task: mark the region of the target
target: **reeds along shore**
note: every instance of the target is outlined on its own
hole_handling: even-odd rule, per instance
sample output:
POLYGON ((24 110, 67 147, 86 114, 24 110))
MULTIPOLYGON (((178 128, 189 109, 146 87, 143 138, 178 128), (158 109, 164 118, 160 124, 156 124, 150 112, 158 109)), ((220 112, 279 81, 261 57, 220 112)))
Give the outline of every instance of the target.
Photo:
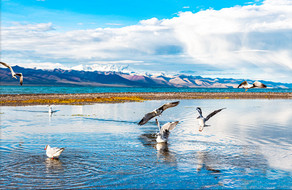
POLYGON ((143 92, 144 93, 98 93, 76 94, 14 94, 0 95, 0 106, 21 106, 30 105, 67 104, 81 104, 104 103, 116 103, 136 101, 156 100, 173 99, 292 99, 292 93, 286 93, 264 92, 257 93, 251 92, 229 92, 225 93, 187 92, 157 92, 153 93, 151 92, 147 93, 143 92))

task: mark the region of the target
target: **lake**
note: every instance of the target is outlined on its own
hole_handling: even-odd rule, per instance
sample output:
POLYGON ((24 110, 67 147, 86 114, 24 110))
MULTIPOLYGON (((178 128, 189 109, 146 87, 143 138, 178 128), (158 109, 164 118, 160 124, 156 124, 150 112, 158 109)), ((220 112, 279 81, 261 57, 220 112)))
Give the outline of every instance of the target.
MULTIPOLYGON (((109 93, 132 92, 243 92, 246 90, 242 88, 158 88, 136 87, 108 87, 74 86, 19 86, 0 86, 0 94, 36 94, 59 93, 63 94, 78 93, 109 93)), ((266 88, 262 89, 258 88, 250 89, 247 91, 249 92, 292 92, 292 88, 285 89, 283 88, 266 88)))
POLYGON ((50 117, 47 106, 1 107, 0 114, 1 120, 0 163, 1 167, 0 180, 0 189, 14 188, 51 189, 96 188, 106 188, 183 189, 195 189, 199 188, 216 189, 236 188, 241 189, 253 188, 258 189, 292 189, 292 100, 255 100, 181 100, 179 106, 165 110, 158 120, 163 124, 170 121, 181 121, 171 133, 167 144, 156 143, 155 138, 158 129, 153 119, 143 126, 136 125, 144 114, 160 106, 170 100, 151 101, 111 104, 75 105, 57 105, 52 108, 57 111, 50 117), (209 126, 200 133, 196 118, 199 114, 196 110, 197 106, 202 108, 204 116, 216 109, 227 107, 208 121, 209 126), (44 149, 46 144, 66 148, 58 160, 48 159, 44 149))

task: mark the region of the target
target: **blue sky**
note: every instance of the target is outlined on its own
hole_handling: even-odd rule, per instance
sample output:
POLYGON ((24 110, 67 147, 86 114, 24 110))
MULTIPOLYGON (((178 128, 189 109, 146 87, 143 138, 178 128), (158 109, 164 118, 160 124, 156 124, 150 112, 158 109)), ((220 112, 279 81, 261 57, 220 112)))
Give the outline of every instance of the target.
POLYGON ((94 66, 96 68, 108 65, 121 66, 128 65, 131 70, 150 73, 163 72, 172 74, 183 73, 212 77, 228 77, 259 80, 269 80, 286 82, 292 82, 292 49, 291 45, 292 35, 292 4, 291 0, 244 1, 243 0, 233 1, 227 0, 223 1, 205 0, 194 1, 186 0, 123 0, 95 0, 78 1, 70 0, 2 0, 1 4, 2 38, 2 60, 13 65, 19 65, 27 67, 50 68, 80 68, 80 65, 94 66))
POLYGON ((81 28, 85 29, 97 27, 117 26, 135 24, 141 20, 145 20, 151 18, 165 19, 175 17, 179 12, 186 11, 198 12, 202 10, 210 9, 219 10, 223 8, 237 6, 241 6, 249 4, 261 4, 261 1, 254 1, 236 0, 232 1, 228 0, 219 1, 209 0, 130 0, 86 0, 82 1, 78 0, 2 0, 2 17, 5 25, 11 22, 36 23, 43 23, 52 22, 67 30, 81 28), (79 23, 83 23, 82 27, 79 23))

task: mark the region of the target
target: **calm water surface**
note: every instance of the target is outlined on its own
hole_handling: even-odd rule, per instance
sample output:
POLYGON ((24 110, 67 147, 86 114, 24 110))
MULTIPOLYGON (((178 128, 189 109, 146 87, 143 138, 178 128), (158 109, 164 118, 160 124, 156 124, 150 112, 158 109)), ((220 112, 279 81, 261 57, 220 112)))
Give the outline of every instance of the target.
POLYGON ((171 121, 179 120, 180 122, 170 135, 168 144, 156 144, 155 139, 155 134, 158 130, 153 119, 143 127, 136 124, 145 113, 158 107, 168 101, 150 101, 135 103, 109 104, 100 104, 76 106, 65 105, 52 107, 56 112, 50 118, 47 106, 1 107, 0 114, 1 119, 0 164, 1 168, 0 177, 0 188, 66 189, 79 188, 146 188, 150 189, 203 188, 217 189, 234 188, 281 188, 292 189, 292 100, 182 100, 178 106, 167 110, 158 119, 162 124, 171 121), (198 114, 195 109, 197 105, 201 107, 205 116, 215 109, 227 107, 208 121, 211 126, 199 133, 196 118, 198 114), (51 160, 46 157, 44 149, 46 144, 66 148, 58 160, 51 160))
MULTIPOLYGON (((73 93, 96 93, 129 92, 244 92, 246 89, 238 88, 240 89, 234 88, 157 88, 135 87, 73 87, 51 86, 20 86, 22 87, 16 86, 0 86, 0 94, 35 94, 60 93, 64 94, 73 93)), ((256 89, 249 89, 248 92, 292 92, 292 88, 286 89, 276 88, 272 88, 260 89, 254 88, 256 89)))

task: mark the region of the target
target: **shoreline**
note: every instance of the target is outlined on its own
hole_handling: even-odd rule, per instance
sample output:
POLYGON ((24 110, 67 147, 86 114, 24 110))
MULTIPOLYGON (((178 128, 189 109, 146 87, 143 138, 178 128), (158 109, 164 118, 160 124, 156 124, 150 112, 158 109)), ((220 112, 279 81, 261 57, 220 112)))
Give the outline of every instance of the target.
POLYGON ((112 103, 135 102, 153 100, 181 99, 292 99, 292 93, 265 92, 228 92, 224 93, 218 92, 127 92, 125 93, 99 93, 59 94, 8 94, 0 95, 0 106, 18 106, 41 105, 46 105, 50 104, 59 105, 81 105, 97 103, 112 103))

